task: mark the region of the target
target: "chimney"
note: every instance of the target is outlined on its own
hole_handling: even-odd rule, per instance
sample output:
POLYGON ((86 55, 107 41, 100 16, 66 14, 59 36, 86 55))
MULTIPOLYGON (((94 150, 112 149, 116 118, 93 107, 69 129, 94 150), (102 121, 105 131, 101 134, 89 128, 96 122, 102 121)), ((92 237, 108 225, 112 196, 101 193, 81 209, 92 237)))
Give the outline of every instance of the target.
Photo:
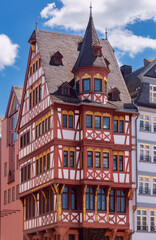
POLYGON ((124 65, 120 67, 121 72, 123 76, 124 77, 130 74, 131 72, 132 74, 132 66, 126 65, 124 65))

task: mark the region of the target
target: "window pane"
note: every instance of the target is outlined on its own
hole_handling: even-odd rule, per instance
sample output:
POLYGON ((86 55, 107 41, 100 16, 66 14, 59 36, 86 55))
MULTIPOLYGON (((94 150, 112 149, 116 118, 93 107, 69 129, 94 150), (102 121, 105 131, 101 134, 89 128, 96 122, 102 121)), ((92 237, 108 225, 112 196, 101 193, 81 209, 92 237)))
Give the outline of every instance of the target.
POLYGON ((101 161, 100 157, 101 153, 99 152, 95 152, 95 166, 96 168, 100 168, 101 166, 101 162, 100 159, 101 161))
POLYGON ((102 91, 102 79, 94 79, 94 90, 97 91, 102 91))
POLYGON ((67 115, 65 114, 63 114, 63 127, 67 127, 67 115))
POLYGON ((69 128, 73 128, 73 115, 69 115, 69 128))
POLYGON ((114 132, 118 132, 118 120, 114 120, 114 132))
POLYGON ((83 79, 83 91, 90 91, 90 79, 83 79))
POLYGON ((108 130, 110 129, 110 118, 108 117, 103 117, 103 129, 108 130))
POLYGON ((101 127, 101 117, 99 116, 95 116, 95 127, 96 129, 100 129, 101 127))
POLYGON ((70 167, 73 167, 74 169, 74 152, 72 150, 70 153, 70 167))
POLYGON ((86 115, 86 127, 88 128, 92 128, 92 115, 86 115))
POLYGON ((124 131, 124 121, 120 120, 119 122, 120 128, 120 133, 123 133, 124 131))
POLYGON ((68 187, 65 187, 63 191, 62 198, 62 209, 65 209, 63 210, 68 209, 68 187))
POLYGON ((107 168, 109 168, 109 153, 105 153, 104 151, 103 156, 103 168, 109 169, 107 168))
POLYGON ((68 152, 66 151, 64 151, 64 167, 68 167, 68 152))
POLYGON ((93 152, 92 151, 88 151, 87 154, 87 166, 89 167, 93 167, 93 152))
POLYGON ((116 171, 117 171, 117 155, 114 155, 113 158, 113 170, 116 171))
POLYGON ((123 171, 123 156, 119 156, 119 171, 123 171))

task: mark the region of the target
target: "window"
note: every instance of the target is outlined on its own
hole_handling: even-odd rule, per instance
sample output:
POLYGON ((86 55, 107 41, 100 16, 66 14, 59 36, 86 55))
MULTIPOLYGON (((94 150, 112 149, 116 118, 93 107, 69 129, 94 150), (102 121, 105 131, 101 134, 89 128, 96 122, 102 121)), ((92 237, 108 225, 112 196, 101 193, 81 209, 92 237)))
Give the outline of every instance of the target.
POLYGON ((156 132, 156 115, 153 119, 153 131, 156 132))
POLYGON ((94 56, 101 56, 101 47, 100 46, 96 47, 98 46, 94 46, 94 56))
POLYGON ((77 189, 75 188, 71 188, 71 206, 72 210, 77 210, 77 189))
POLYGON ((113 170, 116 171, 118 170, 117 161, 118 157, 119 156, 115 155, 113 157, 113 170))
POLYGON ((49 112, 46 116, 37 122, 36 121, 35 131, 35 135, 36 139, 42 135, 44 134, 51 129, 51 112, 49 112))
POLYGON ((12 201, 15 201, 15 187, 13 187, 12 190, 12 201))
POLYGON ((69 115, 69 128, 73 128, 73 115, 69 115))
POLYGON ((101 92, 102 90, 102 79, 94 79, 94 90, 97 91, 101 92))
POLYGON ((71 151, 70 154, 70 167, 73 168, 74 168, 74 164, 75 166, 74 161, 74 151, 71 151))
POLYGON ((110 117, 103 117, 103 129, 106 130, 110 130, 110 117))
POLYGON ((126 201, 125 192, 123 191, 117 191, 117 212, 120 213, 125 213, 126 209, 126 201))
POLYGON ((63 157, 64 167, 68 167, 68 151, 63 151, 63 157))
POLYGON ((67 114, 63 114, 63 127, 67 128, 67 114))
POLYGON ((139 176, 139 194, 150 194, 149 183, 150 185, 150 179, 147 177, 145 177, 139 176))
MULTIPOLYGON (((45 152, 39 156, 37 157, 36 158, 36 175, 43 173, 41 172, 45 172, 45 171, 50 169, 50 154, 49 150, 46 152, 45 152)), ((28 175, 29 173, 29 168, 28 170, 28 175)))
POLYGON ((98 211, 106 211, 106 197, 105 190, 103 188, 99 188, 98 190, 98 194, 97 197, 98 195, 97 207, 98 211))
POLYGON ((12 202, 11 201, 11 189, 12 188, 8 189, 8 203, 12 202))
POLYGON ((53 193, 51 189, 45 189, 41 191, 39 195, 39 213, 40 215, 43 214, 50 212, 53 210, 53 193))
POLYGON ((156 178, 153 178, 153 194, 156 194, 156 178))
POLYGON ((86 128, 92 128, 92 115, 86 115, 86 128))
POLYGON ((93 188, 89 187, 86 189, 86 209, 89 210, 94 210, 94 193, 93 188))
POLYGON ((16 185, 16 200, 20 199, 19 198, 19 185, 16 185))
POLYGON ((4 177, 8 176, 7 175, 7 162, 5 162, 4 165, 4 177))
POLYGON ((109 153, 107 152, 103 152, 103 168, 105 169, 109 169, 109 153))
POLYGON ((114 120, 114 132, 118 132, 118 120, 114 120))
POLYGON ((153 146, 153 162, 156 163, 156 146, 153 146))
POLYGON ((151 160, 150 155, 150 145, 144 144, 140 144, 140 161, 149 162, 151 160))
POLYGON ((82 87, 83 91, 83 92, 90 91, 90 78, 86 79, 83 79, 82 81, 83 89, 82 87))
POLYGON ((95 152, 95 166, 96 168, 100 168, 101 166, 101 152, 95 152))
POLYGON ((69 234, 69 240, 75 240, 75 235, 73 234, 69 234))
POLYGON ((150 131, 150 116, 149 115, 141 114, 140 115, 140 130, 143 131, 150 131))
POLYGON ((101 129, 101 116, 95 116, 95 129, 101 129))
POLYGON ((123 171, 123 155, 119 155, 119 171, 123 171))
POLYGON ((69 196, 68 187, 64 187, 63 193, 62 196, 62 209, 64 210, 68 210, 69 208, 69 196))
MULTIPOLYGON (((42 86, 40 83, 37 87, 33 88, 33 90, 34 91, 30 90, 29 95, 29 109, 30 109, 40 102, 42 98, 42 86)), ((35 64, 34 65, 35 67, 35 64)))
POLYGON ((113 190, 110 191, 109 200, 109 211, 111 212, 115 212, 115 191, 113 190))
POLYGON ((137 210, 137 230, 140 231, 147 231, 148 230, 147 221, 147 215, 145 214, 147 214, 145 210, 137 210))
POLYGON ((156 85, 150 84, 150 102, 152 103, 156 103, 156 85))
POLYGON ((119 117, 118 119, 118 117, 114 117, 114 132, 124 133, 124 121, 123 117, 119 117))
POLYGON ((151 228, 151 232, 155 232, 156 230, 156 212, 155 211, 151 211, 150 214, 151 215, 150 218, 151 228))
POLYGON ((7 203, 7 191, 4 191, 4 205, 8 204, 7 203))
POLYGON ((23 135, 20 137, 20 148, 22 148, 26 146, 30 143, 30 131, 27 132, 23 135))
POLYGON ((87 167, 93 167, 93 152, 91 151, 87 151, 87 167))

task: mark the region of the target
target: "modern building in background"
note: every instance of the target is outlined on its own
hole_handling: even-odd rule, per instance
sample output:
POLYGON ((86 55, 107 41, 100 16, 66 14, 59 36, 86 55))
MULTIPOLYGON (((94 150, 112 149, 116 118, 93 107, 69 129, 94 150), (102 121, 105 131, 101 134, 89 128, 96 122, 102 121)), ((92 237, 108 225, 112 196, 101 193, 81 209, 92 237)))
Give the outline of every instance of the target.
POLYGON ((1 144, 1 216, 1 231, 0 240, 6 240, 10 239, 23 240, 23 207, 19 198, 19 164, 18 153, 19 149, 18 145, 18 136, 15 130, 17 124, 19 107, 21 102, 22 92, 23 88, 14 86, 13 85, 10 95, 7 108, 5 117, 1 124, 1 137, 2 135, 1 144))
POLYGON ((121 69, 131 96, 134 102, 138 109, 139 115, 136 125, 137 147, 137 185, 136 206, 134 226, 134 231, 132 239, 136 240, 143 239, 156 240, 156 60, 144 59, 144 66, 140 68, 133 72, 131 66, 122 65, 121 69))
MULTIPOLYGON (((107 40, 99 40, 95 29, 92 16, 90 16, 84 38, 78 36, 45 31, 35 30, 29 40, 30 49, 17 129, 19 136, 19 147, 18 156, 20 167, 20 198, 24 205, 23 227, 25 239, 70 240, 115 240, 128 240, 133 230, 133 196, 136 178, 135 172, 136 166, 135 125, 136 109, 133 105, 113 52, 112 48, 107 40)), ((12 169, 7 166, 11 173, 6 179, 12 178, 12 169)), ((7 194, 11 188, 7 183, 7 194)), ((8 199, 4 193, 2 199, 8 199)), ((9 139, 3 144, 8 143, 9 139)))

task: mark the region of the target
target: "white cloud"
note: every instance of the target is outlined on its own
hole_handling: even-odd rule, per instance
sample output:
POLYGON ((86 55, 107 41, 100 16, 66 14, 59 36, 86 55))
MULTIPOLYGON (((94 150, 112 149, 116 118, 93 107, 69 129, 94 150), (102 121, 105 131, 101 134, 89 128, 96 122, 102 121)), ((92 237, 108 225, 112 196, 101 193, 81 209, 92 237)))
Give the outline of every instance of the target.
POLYGON ((16 44, 12 43, 12 42, 8 36, 4 34, 0 34, 0 71, 4 69, 6 65, 7 66, 12 66, 15 62, 15 60, 18 54, 18 47, 20 47, 16 44))
MULTIPOLYGON (((109 39, 113 47, 118 48, 121 54, 128 53, 132 57, 136 54, 143 51, 146 48, 156 49, 156 40, 141 36, 137 36, 132 33, 126 29, 128 24, 133 24, 139 21, 145 21, 151 19, 156 22, 156 0, 130 0, 92 0, 94 21, 95 21, 96 29, 104 35, 106 27, 109 31, 109 39)), ((68 30, 72 30, 77 31, 85 30, 87 23, 89 14, 89 10, 90 0, 61 0, 63 7, 59 9, 55 7, 55 3, 48 4, 41 12, 41 17, 46 19, 45 25, 51 27, 63 27, 68 30)))

